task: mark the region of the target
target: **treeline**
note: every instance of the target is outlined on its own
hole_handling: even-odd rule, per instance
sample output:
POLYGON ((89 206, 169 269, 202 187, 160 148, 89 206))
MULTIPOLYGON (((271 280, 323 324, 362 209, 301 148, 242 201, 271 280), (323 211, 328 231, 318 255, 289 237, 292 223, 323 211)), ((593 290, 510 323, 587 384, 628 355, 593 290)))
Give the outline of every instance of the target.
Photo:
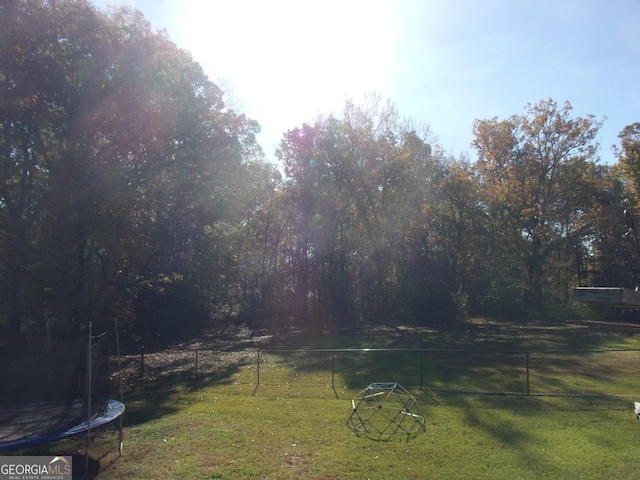
POLYGON ((601 123, 593 117, 573 117, 570 104, 544 100, 528 106, 524 114, 476 121, 472 126, 477 160, 451 157, 427 129, 403 119, 393 104, 371 94, 361 105, 348 100, 341 116, 327 116, 285 132, 276 153, 279 165, 268 163, 255 139, 259 124, 224 104, 224 93, 210 81, 189 54, 152 29, 139 12, 124 8, 105 14, 83 0, 5 0, 0 8, 0 344, 49 331, 62 335, 78 332, 90 321, 109 325, 116 319, 134 334, 173 337, 222 321, 264 326, 297 326, 308 330, 346 328, 375 323, 389 324, 451 322, 468 315, 498 315, 525 319, 571 303, 571 290, 578 285, 636 286, 639 256, 621 212, 634 210, 640 182, 640 123, 623 128, 616 166, 599 164, 596 138, 601 123))

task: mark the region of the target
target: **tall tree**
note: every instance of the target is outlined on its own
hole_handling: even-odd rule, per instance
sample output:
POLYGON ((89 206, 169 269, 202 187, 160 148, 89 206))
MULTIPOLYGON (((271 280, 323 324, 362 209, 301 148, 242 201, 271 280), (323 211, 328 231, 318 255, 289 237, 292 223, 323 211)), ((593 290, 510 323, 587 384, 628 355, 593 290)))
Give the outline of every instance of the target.
POLYGON ((478 277, 474 272, 482 269, 484 237, 484 226, 486 222, 486 216, 479 191, 479 180, 467 158, 462 157, 458 159, 450 159, 444 162, 440 174, 434 178, 435 194, 427 206, 426 216, 429 227, 429 238, 434 250, 448 266, 447 270, 441 278, 449 283, 448 289, 454 295, 456 312, 449 312, 463 318, 467 314, 469 295, 474 293, 473 285, 478 277))
POLYGON ((423 209, 429 193, 428 185, 437 170, 438 162, 432 154, 428 135, 419 135, 410 123, 401 121, 394 106, 373 95, 362 105, 347 101, 341 118, 320 118, 312 125, 305 125, 286 134, 277 153, 285 166, 288 192, 292 199, 292 220, 296 233, 296 245, 291 254, 293 272, 294 312, 307 318, 319 317, 346 326, 363 320, 371 323, 400 321, 409 318, 414 319, 426 292, 419 287, 425 271, 418 267, 419 258, 424 259, 424 238, 423 209), (411 283, 414 288, 403 288, 411 283))
POLYGON ((41 328, 48 319, 60 330, 75 331, 90 318, 101 319, 122 318, 147 319, 149 329, 187 324, 187 320, 203 315, 207 306, 194 300, 202 297, 198 281, 198 253, 205 249, 206 227, 222 221, 237 222, 229 203, 242 178, 243 161, 261 155, 254 140, 258 125, 224 106, 222 91, 205 76, 200 66, 162 34, 154 32, 139 12, 125 8, 106 16, 84 0, 10 0, 0 5, 0 176, 0 250, 4 253, 0 267, 0 293, 7 307, 0 316, 12 341, 28 328, 41 328))
POLYGON ((494 224, 498 242, 504 250, 503 257, 507 259, 505 274, 512 276, 526 294, 528 306, 538 310, 543 304, 549 260, 569 243, 575 245, 581 241, 583 219, 594 198, 590 180, 598 177, 596 162, 597 143, 595 139, 601 123, 592 116, 571 118, 571 105, 567 102, 561 107, 552 100, 544 100, 528 106, 526 114, 500 121, 496 118, 488 120, 476 120, 473 126, 474 144, 479 156, 475 166, 480 175, 483 200, 494 224), (522 278, 513 277, 513 272, 522 272, 522 278))
POLYGON ((612 174, 620 183, 618 194, 621 200, 617 206, 619 211, 610 220, 617 220, 609 230, 603 228, 602 232, 611 232, 611 234, 600 237, 602 248, 598 249, 599 265, 597 279, 610 285, 621 285, 634 288, 640 286, 640 252, 638 248, 637 230, 640 226, 635 225, 640 213, 638 207, 640 200, 640 121, 632 124, 625 126, 618 136, 620 140, 620 146, 614 149, 619 162, 612 167, 612 174), (619 243, 622 218, 620 213, 624 208, 625 214, 624 226, 626 230, 623 243, 619 243))
POLYGON ((636 122, 625 127, 618 135, 621 144, 620 148, 616 148, 616 154, 618 158, 618 163, 617 167, 622 177, 629 183, 636 205, 640 199, 640 122, 636 122))

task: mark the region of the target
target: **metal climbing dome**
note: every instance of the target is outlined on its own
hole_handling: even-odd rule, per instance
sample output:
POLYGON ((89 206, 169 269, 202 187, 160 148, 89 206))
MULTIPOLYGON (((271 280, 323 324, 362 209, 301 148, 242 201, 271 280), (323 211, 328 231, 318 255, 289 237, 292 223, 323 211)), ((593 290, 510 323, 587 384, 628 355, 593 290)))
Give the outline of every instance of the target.
POLYGON ((425 419, 418 406, 417 399, 404 388, 396 382, 384 382, 371 384, 351 399, 351 411, 347 421, 347 426, 359 435, 365 435, 382 440, 387 439, 396 434, 404 434, 408 437, 425 431, 425 419))

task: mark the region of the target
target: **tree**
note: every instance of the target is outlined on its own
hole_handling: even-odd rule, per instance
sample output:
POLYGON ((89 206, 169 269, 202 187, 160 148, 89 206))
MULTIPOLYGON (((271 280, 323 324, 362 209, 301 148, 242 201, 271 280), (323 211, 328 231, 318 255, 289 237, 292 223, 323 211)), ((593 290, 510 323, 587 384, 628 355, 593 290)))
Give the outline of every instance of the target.
POLYGON ((427 316, 431 311, 424 309, 424 299, 431 291, 423 281, 429 274, 436 278, 433 259, 425 247, 424 209, 430 193, 429 185, 439 168, 439 162, 432 154, 428 130, 421 136, 410 122, 402 122, 394 106, 373 95, 362 106, 347 100, 341 118, 321 117, 313 124, 289 131, 282 140, 278 155, 285 167, 286 191, 291 200, 290 223, 295 234, 291 244, 292 288, 292 310, 295 318, 309 319, 320 318, 326 328, 335 325, 351 326, 359 322, 384 323, 405 321, 427 316))
POLYGON ((621 148, 616 148, 616 154, 618 158, 618 163, 617 167, 622 177, 629 182, 636 205, 640 199, 640 121, 625 127, 619 134, 621 144, 621 148))
POLYGON ((6 306, 0 317, 12 342, 30 329, 42 329, 47 321, 60 331, 75 332, 89 319, 108 322, 114 317, 130 319, 142 330, 175 330, 206 317, 209 305, 197 259, 209 249, 206 228, 221 222, 241 222, 231 206, 246 160, 260 161, 260 151, 255 141, 258 124, 225 107, 221 90, 210 81, 191 57, 149 26, 140 13, 123 7, 110 15, 102 14, 84 0, 11 0, 0 5, 0 153, 0 251, 4 254, 0 268, 0 293, 6 306))
POLYGON ((534 309, 541 309, 544 297, 549 295, 547 278, 549 262, 557 254, 570 246, 580 245, 587 231, 584 222, 585 214, 591 207, 597 187, 594 183, 601 175, 596 164, 597 144, 594 140, 601 125, 593 116, 571 118, 571 106, 567 101, 561 108, 552 100, 544 100, 528 106, 525 116, 513 116, 506 120, 476 120, 473 125, 474 142, 479 158, 475 165, 480 177, 482 197, 492 223, 496 242, 501 248, 502 261, 495 264, 503 266, 503 274, 525 293, 526 304, 534 309))
POLYGON ((484 227, 486 222, 486 216, 479 192, 479 178, 466 157, 458 159, 449 159, 443 162, 440 172, 434 179, 435 194, 427 206, 426 223, 429 227, 429 241, 435 251, 449 268, 440 276, 449 283, 448 290, 454 295, 456 311, 450 314, 463 318, 468 312, 469 294, 473 294, 476 280, 482 277, 476 273, 482 270, 483 266, 484 227))
POLYGON ((637 229, 635 224, 638 217, 638 203, 640 199, 640 123, 634 123, 626 126, 619 134, 620 147, 614 147, 618 163, 612 166, 610 175, 615 186, 611 191, 616 193, 615 211, 609 211, 609 219, 605 216, 601 220, 601 227, 597 236, 593 256, 594 267, 593 282, 600 285, 623 286, 636 289, 640 283, 640 252, 637 247, 637 229))

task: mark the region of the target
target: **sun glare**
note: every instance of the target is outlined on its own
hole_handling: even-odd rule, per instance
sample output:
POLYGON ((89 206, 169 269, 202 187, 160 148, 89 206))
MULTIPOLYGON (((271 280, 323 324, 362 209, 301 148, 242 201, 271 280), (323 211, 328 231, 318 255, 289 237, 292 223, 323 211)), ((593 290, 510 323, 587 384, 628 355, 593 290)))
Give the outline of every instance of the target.
MULTIPOLYGON (((313 118, 317 112, 328 113, 340 110, 346 97, 358 97, 368 91, 386 91, 390 78, 396 34, 396 24, 391 1, 370 2, 362 1, 345 2, 330 0, 320 3, 289 1, 268 2, 249 0, 223 3, 204 0, 188 0, 180 3, 171 27, 172 37, 177 43, 191 46, 190 51, 213 80, 229 79, 250 116, 259 121, 267 116, 273 132, 266 132, 268 137, 278 137, 285 131, 313 118), (290 124, 293 117, 299 122, 290 124)), ((266 137, 268 143, 274 140, 266 137)))

